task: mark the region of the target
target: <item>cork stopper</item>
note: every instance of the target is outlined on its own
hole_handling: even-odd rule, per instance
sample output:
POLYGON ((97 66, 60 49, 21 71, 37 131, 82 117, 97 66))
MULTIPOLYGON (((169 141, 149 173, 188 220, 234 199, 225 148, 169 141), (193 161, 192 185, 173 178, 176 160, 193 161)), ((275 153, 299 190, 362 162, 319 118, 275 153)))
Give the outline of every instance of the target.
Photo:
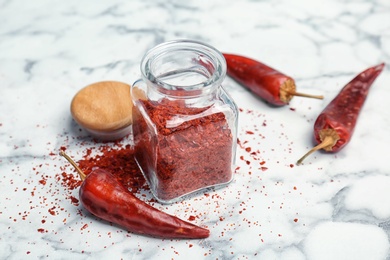
POLYGON ((122 129, 128 128, 132 123, 132 108, 133 106, 130 93, 130 85, 124 83, 113 81, 104 81, 89 85, 80 90, 74 97, 71 103, 71 114, 76 122, 97 138, 107 140, 111 140, 121 138, 129 132, 122 129))

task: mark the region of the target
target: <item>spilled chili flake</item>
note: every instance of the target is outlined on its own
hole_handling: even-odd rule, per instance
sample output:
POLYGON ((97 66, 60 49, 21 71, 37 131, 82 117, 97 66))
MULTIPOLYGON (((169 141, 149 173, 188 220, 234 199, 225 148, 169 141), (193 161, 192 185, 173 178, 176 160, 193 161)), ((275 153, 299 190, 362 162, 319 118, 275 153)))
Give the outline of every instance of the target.
POLYGON ((196 217, 192 215, 188 218, 189 221, 193 221, 197 218, 196 217))
POLYGON ((83 171, 87 175, 95 169, 98 168, 106 170, 110 172, 127 188, 132 192, 136 193, 140 191, 140 189, 148 189, 146 182, 137 164, 134 159, 134 148, 130 145, 125 145, 122 147, 116 148, 109 145, 105 145, 98 148, 99 154, 92 156, 93 152, 92 148, 87 149, 85 154, 82 159, 78 161, 78 165, 83 171))

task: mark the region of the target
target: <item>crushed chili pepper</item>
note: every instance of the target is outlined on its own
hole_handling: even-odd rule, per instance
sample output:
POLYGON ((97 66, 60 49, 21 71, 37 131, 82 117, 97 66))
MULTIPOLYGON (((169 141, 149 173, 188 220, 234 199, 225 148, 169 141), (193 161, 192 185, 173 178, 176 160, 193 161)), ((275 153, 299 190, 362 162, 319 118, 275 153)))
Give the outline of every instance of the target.
POLYGON ((164 100, 158 102, 147 100, 140 100, 142 107, 146 112, 151 120, 155 123, 156 129, 151 132, 144 118, 140 113, 138 108, 133 109, 133 127, 135 146, 135 157, 147 178, 152 191, 157 199, 163 202, 170 201, 199 189, 216 185, 227 183, 232 180, 233 142, 233 136, 224 113, 220 112, 210 112, 210 107, 202 108, 187 107, 178 101, 168 101, 164 100), (176 120, 181 122, 175 125, 168 125, 176 120))
POLYGON ((244 86, 269 103, 276 106, 282 106, 288 104, 291 99, 295 96, 309 97, 312 98, 323 99, 323 96, 305 94, 296 92, 296 88, 295 81, 290 77, 256 60, 239 55, 223 53, 227 63, 227 74, 236 81, 244 86))
POLYGON ((61 150, 59 154, 64 157, 74 166, 83 182, 79 190, 80 203, 91 213, 100 218, 119 225, 125 228, 129 231, 136 233, 164 238, 192 238, 194 239, 205 238, 209 236, 209 230, 195 225, 163 212, 142 201, 135 196, 116 178, 107 170, 99 168, 95 169, 87 175, 83 172, 73 160, 61 150))
POLYGON ((87 149, 86 155, 80 160, 78 162, 79 167, 83 170, 83 172, 87 175, 94 170, 97 166, 101 169, 106 170, 110 172, 128 189, 133 193, 137 193, 142 189, 147 190, 149 189, 147 185, 146 181, 139 168, 134 158, 134 148, 130 145, 125 145, 116 149, 112 148, 113 147, 108 145, 106 146, 102 146, 99 148, 100 154, 94 155, 96 156, 91 157, 92 150, 91 148, 87 149))
POLYGON ((383 63, 367 69, 360 73, 347 84, 339 93, 325 108, 316 119, 314 126, 314 135, 315 139, 318 144, 301 158, 297 162, 298 166, 304 159, 312 153, 318 150, 323 149, 328 152, 336 152, 340 150, 350 141, 359 115, 368 94, 370 88, 375 80, 382 71, 385 65, 383 63))

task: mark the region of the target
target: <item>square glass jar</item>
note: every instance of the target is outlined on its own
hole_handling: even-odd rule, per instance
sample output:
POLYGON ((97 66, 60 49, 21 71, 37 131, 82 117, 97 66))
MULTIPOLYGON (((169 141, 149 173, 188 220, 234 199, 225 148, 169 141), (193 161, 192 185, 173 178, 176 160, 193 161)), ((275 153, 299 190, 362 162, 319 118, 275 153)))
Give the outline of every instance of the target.
POLYGON ((234 102, 221 85, 226 73, 226 63, 222 54, 214 48, 206 44, 194 41, 173 41, 158 45, 145 55, 141 63, 142 78, 133 84, 131 91, 134 105, 133 110, 133 131, 135 146, 135 159, 148 182, 152 192, 158 201, 165 203, 171 203, 188 194, 207 188, 225 185, 232 181, 237 141, 238 109, 234 102))

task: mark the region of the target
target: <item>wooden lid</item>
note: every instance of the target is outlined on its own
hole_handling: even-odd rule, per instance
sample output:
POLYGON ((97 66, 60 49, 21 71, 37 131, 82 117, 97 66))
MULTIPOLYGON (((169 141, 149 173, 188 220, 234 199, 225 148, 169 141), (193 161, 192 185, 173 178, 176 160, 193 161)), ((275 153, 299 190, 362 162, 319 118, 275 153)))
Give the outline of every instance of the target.
POLYGON ((113 81, 105 81, 103 82, 98 82, 87 86, 80 90, 74 97, 71 103, 71 113, 76 122, 85 128, 97 131, 109 132, 117 130, 132 124, 132 103, 130 91, 130 85, 124 83, 113 81))

